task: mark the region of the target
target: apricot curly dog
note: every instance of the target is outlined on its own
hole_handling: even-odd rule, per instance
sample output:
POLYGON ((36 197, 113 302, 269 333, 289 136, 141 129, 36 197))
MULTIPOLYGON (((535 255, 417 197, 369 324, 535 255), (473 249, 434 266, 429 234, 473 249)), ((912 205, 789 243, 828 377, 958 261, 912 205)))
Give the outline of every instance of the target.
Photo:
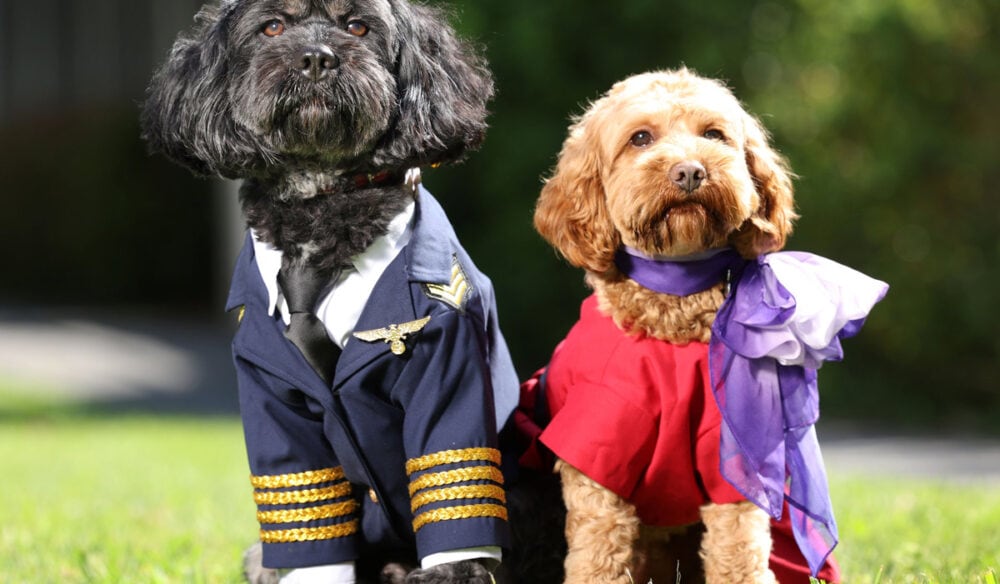
POLYGON ((571 264, 583 268, 594 295, 583 302, 581 317, 550 362, 543 382, 552 419, 540 438, 556 455, 566 508, 566 583, 685 582, 703 579, 713 583, 808 582, 810 573, 831 582, 840 579, 829 553, 837 542, 822 463, 815 446, 814 401, 796 398, 815 394, 815 369, 839 350, 839 339, 855 333, 861 319, 885 291, 885 285, 838 264, 807 254, 780 253, 796 217, 790 174, 786 161, 770 147, 766 131, 722 84, 682 69, 637 75, 619 83, 574 121, 553 175, 545 184, 535 212, 535 227, 571 264), (727 315, 766 306, 781 291, 813 290, 787 275, 794 264, 829 302, 818 312, 808 312, 804 301, 781 304, 789 337, 783 347, 800 349, 798 356, 774 351, 751 355, 726 337, 757 335, 727 315), (797 331, 798 323, 818 323, 833 322, 821 346, 797 331))

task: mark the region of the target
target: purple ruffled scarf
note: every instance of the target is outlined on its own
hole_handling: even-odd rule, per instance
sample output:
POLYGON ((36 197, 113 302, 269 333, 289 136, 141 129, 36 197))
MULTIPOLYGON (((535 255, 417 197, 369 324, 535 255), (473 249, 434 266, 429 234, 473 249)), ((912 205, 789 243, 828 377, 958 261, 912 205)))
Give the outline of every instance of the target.
POLYGON ((653 259, 627 247, 616 254, 616 265, 624 274, 650 290, 673 295, 690 295, 726 281, 730 289, 716 316, 709 345, 710 384, 723 419, 720 448, 722 475, 744 496, 777 520, 782 519, 783 503, 788 502, 793 533, 813 575, 817 575, 838 541, 825 470, 814 427, 820 413, 816 371, 823 361, 843 358, 840 340, 858 333, 870 308, 884 296, 888 285, 818 256, 792 251, 760 256, 756 261, 744 260, 731 247, 688 258, 653 259), (790 266, 778 271, 797 278, 796 271, 829 285, 831 297, 814 299, 826 315, 796 315, 797 300, 775 274, 779 266, 790 266), (841 311, 841 303, 850 307, 841 311))

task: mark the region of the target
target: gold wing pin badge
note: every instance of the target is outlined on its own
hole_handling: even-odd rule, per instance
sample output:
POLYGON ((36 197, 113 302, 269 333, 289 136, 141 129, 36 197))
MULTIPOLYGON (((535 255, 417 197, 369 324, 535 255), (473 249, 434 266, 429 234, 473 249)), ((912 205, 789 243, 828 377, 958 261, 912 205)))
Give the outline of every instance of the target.
POLYGON ((354 337, 366 342, 374 342, 383 341, 390 344, 390 349, 393 354, 400 356, 404 354, 406 350, 406 346, 404 342, 408 335, 418 332, 424 328, 432 317, 428 316, 424 318, 400 324, 391 324, 387 327, 373 330, 354 332, 354 337))

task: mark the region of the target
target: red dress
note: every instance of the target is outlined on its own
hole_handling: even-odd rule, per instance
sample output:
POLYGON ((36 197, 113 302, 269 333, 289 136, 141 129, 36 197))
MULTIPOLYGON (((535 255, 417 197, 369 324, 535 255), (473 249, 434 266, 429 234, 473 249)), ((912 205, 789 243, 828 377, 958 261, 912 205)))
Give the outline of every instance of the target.
MULTIPOLYGON (((677 345, 641 335, 627 336, 609 317, 600 313, 594 295, 583 301, 580 319, 557 349, 546 372, 545 391, 552 418, 539 439, 558 456, 606 488, 635 505, 642 523, 655 526, 682 526, 700 521, 699 508, 706 503, 729 503, 745 500, 720 474, 719 451, 721 416, 709 387, 708 344, 699 342, 677 345)), ((781 583, 809 582, 807 564, 795 544, 786 512, 780 522, 772 521, 773 548, 770 566, 781 583)), ((840 581, 839 569, 831 559, 818 576, 830 582, 840 581)))

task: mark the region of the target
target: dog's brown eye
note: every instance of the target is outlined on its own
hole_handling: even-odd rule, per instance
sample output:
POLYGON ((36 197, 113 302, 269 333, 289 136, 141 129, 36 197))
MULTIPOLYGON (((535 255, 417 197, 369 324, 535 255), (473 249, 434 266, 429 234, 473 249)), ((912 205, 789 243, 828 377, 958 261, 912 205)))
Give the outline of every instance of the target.
POLYGON ((265 24, 262 30, 263 34, 269 37, 277 37, 284 33, 285 29, 285 25, 279 20, 271 20, 265 24))
POLYGON ((353 35, 358 37, 362 37, 368 34, 369 30, 368 26, 364 22, 355 20, 348 23, 347 28, 348 32, 353 35))
POLYGON ((711 129, 703 132, 703 137, 712 140, 721 141, 725 141, 725 135, 720 131, 715 129, 711 129))
POLYGON ((647 131, 639 131, 630 137, 630 143, 634 146, 640 148, 647 146, 654 141, 653 135, 647 131))

